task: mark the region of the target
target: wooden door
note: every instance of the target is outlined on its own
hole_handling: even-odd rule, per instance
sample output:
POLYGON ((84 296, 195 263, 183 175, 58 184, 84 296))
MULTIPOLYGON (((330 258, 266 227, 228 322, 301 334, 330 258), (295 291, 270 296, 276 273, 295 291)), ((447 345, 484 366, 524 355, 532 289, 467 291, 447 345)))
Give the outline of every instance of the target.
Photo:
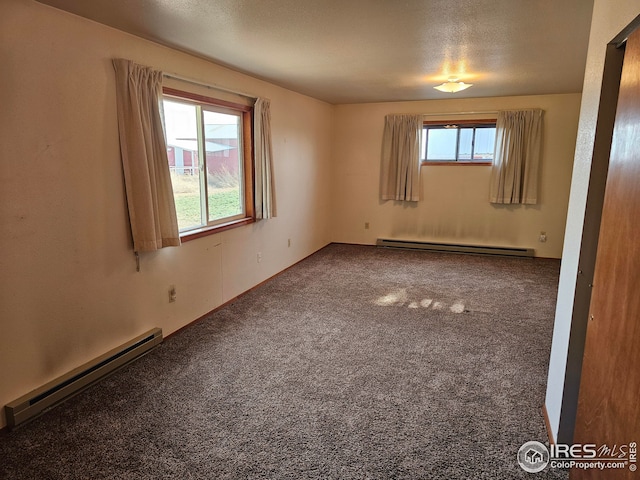
MULTIPOLYGON (((628 39, 625 52, 600 231, 581 379, 574 443, 618 446, 635 442, 640 444, 640 30, 635 30, 628 39)), ((572 470, 570 479, 640 479, 640 473, 628 467, 620 470, 572 470)))

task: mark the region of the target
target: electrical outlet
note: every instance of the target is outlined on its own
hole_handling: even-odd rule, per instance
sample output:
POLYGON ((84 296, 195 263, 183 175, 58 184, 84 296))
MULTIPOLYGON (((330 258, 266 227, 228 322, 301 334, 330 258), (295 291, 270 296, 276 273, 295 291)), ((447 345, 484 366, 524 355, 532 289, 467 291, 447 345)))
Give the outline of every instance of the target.
POLYGON ((368 229, 370 228, 370 224, 369 222, 365 222, 364 225, 364 229, 368 229))
POLYGON ((259 252, 257 254, 257 263, 261 263, 262 259, 262 254, 263 253, 259 252))
POLYGON ((542 231, 544 232, 540 232, 539 238, 539 242, 543 243, 547 241, 547 237, 546 232, 542 231))
POLYGON ((175 285, 171 285, 170 284, 168 293, 169 295, 169 302, 172 303, 176 301, 177 294, 175 285))

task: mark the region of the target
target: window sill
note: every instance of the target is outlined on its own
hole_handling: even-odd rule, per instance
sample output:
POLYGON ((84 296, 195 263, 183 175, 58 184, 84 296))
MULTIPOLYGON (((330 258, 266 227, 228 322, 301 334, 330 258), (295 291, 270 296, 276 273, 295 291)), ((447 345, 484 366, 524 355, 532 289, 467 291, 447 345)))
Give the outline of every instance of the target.
POLYGON ((255 218, 251 217, 248 217, 213 226, 205 227, 185 232, 180 234, 180 238, 182 243, 206 236, 218 233, 231 229, 250 224, 255 222, 255 218))
POLYGON ((450 166, 492 166, 492 162, 483 162, 475 161, 471 162, 457 161, 451 161, 449 162, 445 161, 441 162, 435 161, 422 161, 420 166, 445 166, 443 165, 450 166))

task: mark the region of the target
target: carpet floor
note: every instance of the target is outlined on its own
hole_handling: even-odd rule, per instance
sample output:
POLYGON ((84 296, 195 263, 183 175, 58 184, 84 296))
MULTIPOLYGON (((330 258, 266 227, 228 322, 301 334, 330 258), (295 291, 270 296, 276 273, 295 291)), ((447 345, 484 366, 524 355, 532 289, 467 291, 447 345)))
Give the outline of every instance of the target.
POLYGON ((531 440, 547 442, 542 413, 559 273, 559 260, 488 257, 380 249, 372 247, 332 244, 166 341, 158 348, 89 389, 13 432, 0 434, 0 479, 526 479, 567 478, 567 472, 547 469, 539 474, 524 473, 515 460, 520 445, 531 440))

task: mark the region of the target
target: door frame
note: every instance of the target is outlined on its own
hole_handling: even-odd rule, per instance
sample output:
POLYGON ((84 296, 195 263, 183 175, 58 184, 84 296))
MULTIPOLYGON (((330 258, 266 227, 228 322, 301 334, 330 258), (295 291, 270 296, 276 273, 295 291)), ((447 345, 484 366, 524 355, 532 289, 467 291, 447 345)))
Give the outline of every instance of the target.
POLYGON ((640 27, 640 14, 607 44, 594 143, 587 195, 587 199, 582 232, 568 347, 557 439, 552 439, 552 431, 548 432, 551 443, 572 444, 576 420, 583 358, 589 314, 598 243, 612 140, 618 100, 626 40, 633 31, 640 27))

